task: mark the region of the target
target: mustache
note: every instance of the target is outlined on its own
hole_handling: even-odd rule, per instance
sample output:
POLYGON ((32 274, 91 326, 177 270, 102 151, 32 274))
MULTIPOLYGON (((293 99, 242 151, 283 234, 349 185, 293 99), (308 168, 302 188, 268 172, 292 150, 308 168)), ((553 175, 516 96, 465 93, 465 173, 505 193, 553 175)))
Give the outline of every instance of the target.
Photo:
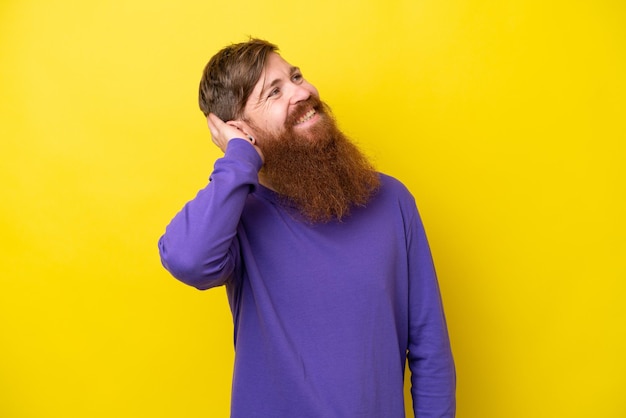
POLYGON ((324 113, 324 106, 322 101, 318 97, 311 95, 307 99, 296 104, 286 119, 285 124, 287 127, 291 127, 295 125, 298 120, 311 109, 314 109, 317 113, 322 114, 324 113))

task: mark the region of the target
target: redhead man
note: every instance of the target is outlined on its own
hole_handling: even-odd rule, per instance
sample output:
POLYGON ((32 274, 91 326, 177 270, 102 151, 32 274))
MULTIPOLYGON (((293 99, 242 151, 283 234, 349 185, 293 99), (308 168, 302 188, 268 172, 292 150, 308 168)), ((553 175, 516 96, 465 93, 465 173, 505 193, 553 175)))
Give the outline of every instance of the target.
POLYGON ((455 371, 438 284, 426 236, 413 197, 399 181, 376 171, 355 145, 339 130, 327 105, 321 101, 317 89, 304 78, 299 68, 288 63, 278 53, 276 46, 263 40, 253 39, 221 49, 208 63, 201 78, 199 100, 214 142, 225 154, 216 161, 208 185, 175 216, 158 242, 162 263, 178 280, 202 290, 225 285, 234 321, 235 358, 231 405, 232 418, 357 418, 404 418, 404 369, 408 358, 415 417, 453 417, 455 413, 455 371))

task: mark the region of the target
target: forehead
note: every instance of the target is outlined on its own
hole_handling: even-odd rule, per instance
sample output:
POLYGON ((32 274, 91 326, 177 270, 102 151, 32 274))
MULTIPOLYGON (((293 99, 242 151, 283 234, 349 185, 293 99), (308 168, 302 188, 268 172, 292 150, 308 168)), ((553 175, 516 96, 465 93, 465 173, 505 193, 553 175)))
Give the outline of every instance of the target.
POLYGON ((275 52, 271 52, 267 57, 261 79, 265 76, 271 75, 272 73, 277 72, 285 71, 289 72, 292 67, 282 56, 275 52))
POLYGON ((253 90, 252 95, 258 96, 265 86, 269 85, 278 80, 285 77, 289 78, 290 77, 293 66, 290 64, 278 54, 272 51, 268 56, 265 63, 264 68, 253 90))

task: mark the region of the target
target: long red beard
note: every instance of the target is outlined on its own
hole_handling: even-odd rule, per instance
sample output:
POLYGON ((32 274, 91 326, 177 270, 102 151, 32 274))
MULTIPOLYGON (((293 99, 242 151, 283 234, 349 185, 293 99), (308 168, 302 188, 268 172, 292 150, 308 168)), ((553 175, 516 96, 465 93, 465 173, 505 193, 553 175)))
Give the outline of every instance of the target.
POLYGON ((292 112, 293 117, 288 119, 286 123, 288 127, 283 133, 276 135, 257 131, 258 143, 263 153, 265 162, 260 174, 262 179, 273 189, 284 197, 287 204, 295 205, 304 217, 313 222, 327 222, 335 219, 340 220, 349 215, 352 208, 356 206, 364 206, 379 187, 380 181, 379 176, 364 154, 339 130, 327 106, 317 98, 313 97, 292 112), (290 128, 294 123, 293 118, 303 115, 301 109, 309 108, 312 104, 321 119, 308 131, 301 134, 290 128))

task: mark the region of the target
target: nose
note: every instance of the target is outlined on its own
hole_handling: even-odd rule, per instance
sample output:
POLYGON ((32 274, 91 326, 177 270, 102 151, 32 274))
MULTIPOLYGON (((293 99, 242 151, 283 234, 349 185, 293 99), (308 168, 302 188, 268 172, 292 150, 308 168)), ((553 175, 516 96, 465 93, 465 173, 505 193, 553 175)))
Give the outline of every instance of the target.
POLYGON ((295 104, 306 100, 311 96, 311 92, 306 85, 302 84, 293 84, 292 87, 293 88, 291 98, 291 104, 295 104))

